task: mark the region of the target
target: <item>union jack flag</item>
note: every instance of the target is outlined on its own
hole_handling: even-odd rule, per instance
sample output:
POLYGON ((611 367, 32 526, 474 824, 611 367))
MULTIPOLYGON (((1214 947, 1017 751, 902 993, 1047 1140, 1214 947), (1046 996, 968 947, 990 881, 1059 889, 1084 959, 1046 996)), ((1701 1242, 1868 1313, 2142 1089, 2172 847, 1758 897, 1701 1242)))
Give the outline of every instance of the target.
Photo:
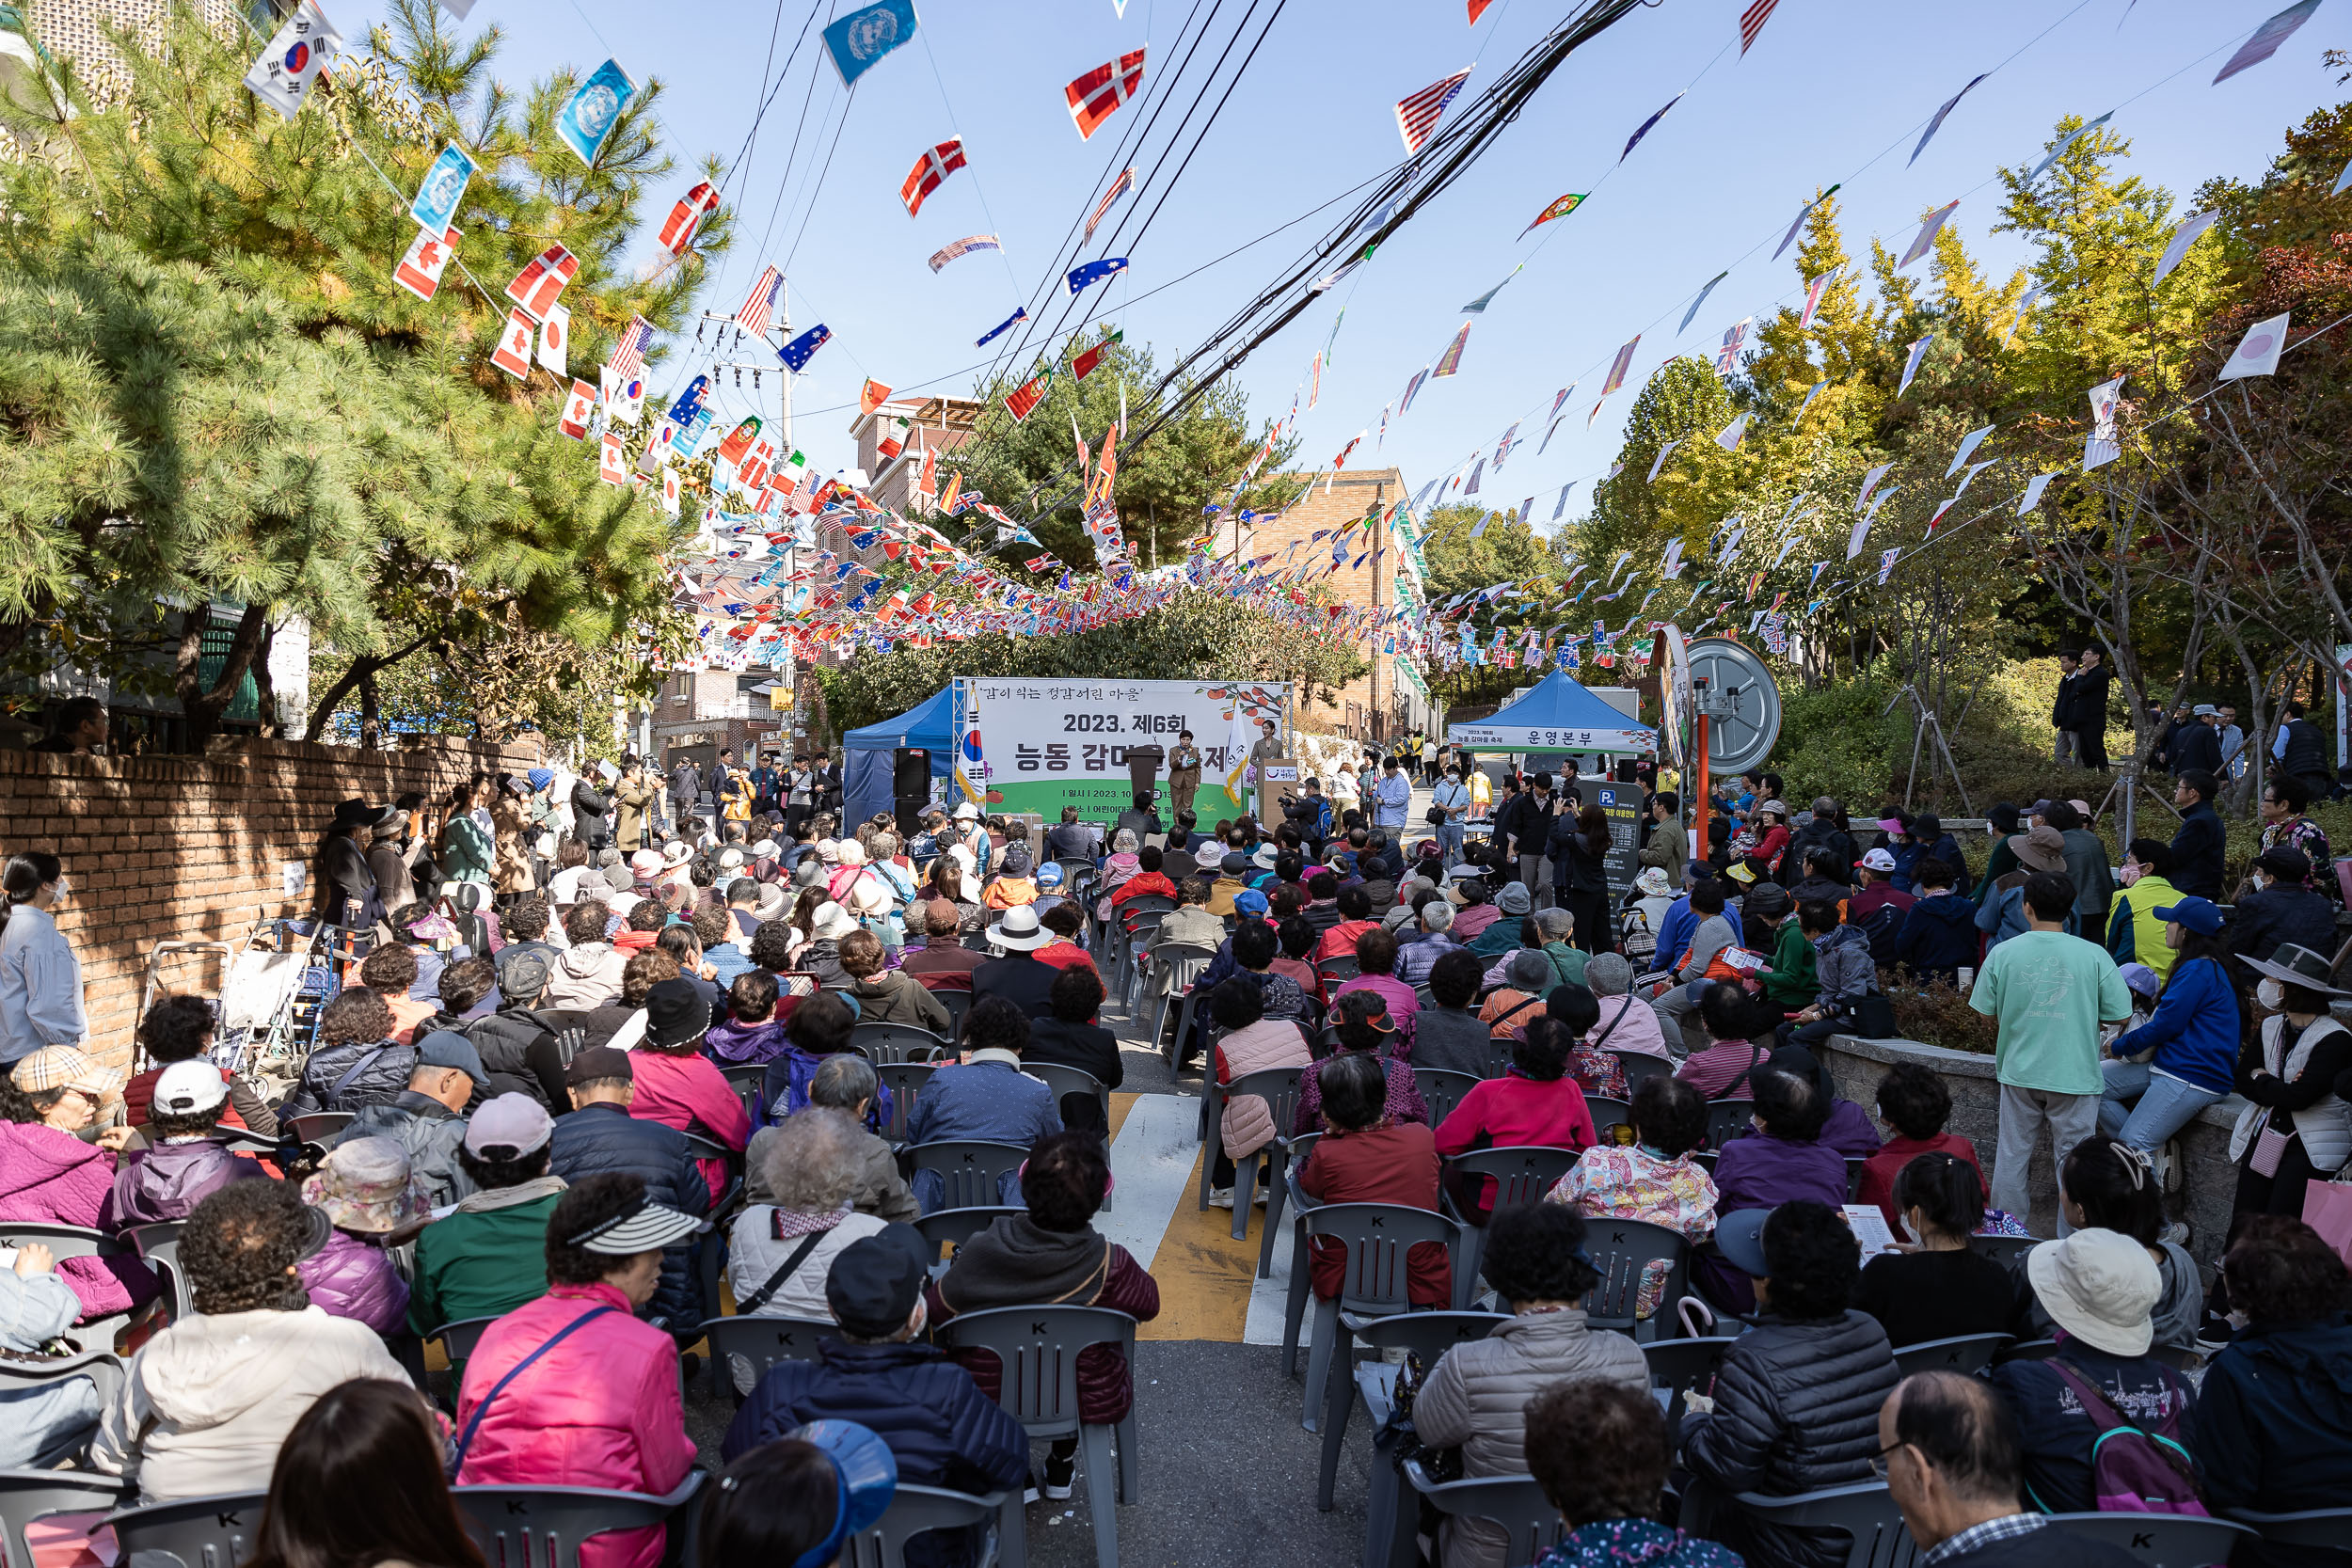
POLYGON ((630 323, 622 331, 609 362, 609 367, 618 379, 636 375, 643 368, 644 351, 650 346, 655 329, 640 316, 633 314, 630 323))
POLYGON ((774 305, 784 281, 782 273, 771 265, 766 265, 755 280, 745 301, 733 319, 742 329, 756 336, 765 336, 772 326, 774 305))
POLYGON ((1398 103, 1395 107, 1397 124, 1408 154, 1417 153, 1425 143, 1444 110, 1462 88, 1471 71, 1465 71, 1432 84, 1398 103))
POLYGON ((1741 13, 1740 24, 1742 55, 1746 54, 1780 0, 1755 0, 1741 13))

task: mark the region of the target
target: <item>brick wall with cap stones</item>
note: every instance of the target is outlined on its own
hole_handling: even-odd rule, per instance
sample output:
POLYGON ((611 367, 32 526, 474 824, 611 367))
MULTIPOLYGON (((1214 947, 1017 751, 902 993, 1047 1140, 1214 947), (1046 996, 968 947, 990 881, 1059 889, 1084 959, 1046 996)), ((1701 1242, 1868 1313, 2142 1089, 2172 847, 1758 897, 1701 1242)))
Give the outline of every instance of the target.
MULTIPOLYGON (((127 1067, 152 950, 162 941, 245 942, 261 919, 308 912, 310 883, 297 906, 284 896, 281 864, 309 861, 339 801, 355 797, 388 804, 407 791, 442 796, 474 772, 524 771, 541 761, 535 740, 503 747, 443 737, 411 737, 397 750, 374 752, 315 743, 247 739, 226 743, 207 756, 72 756, 0 750, 0 854, 41 848, 60 856, 72 891, 57 920, 82 962, 90 1050, 111 1065, 127 1067)), ((218 959, 175 958, 158 971, 161 986, 217 995, 223 979, 218 959)))

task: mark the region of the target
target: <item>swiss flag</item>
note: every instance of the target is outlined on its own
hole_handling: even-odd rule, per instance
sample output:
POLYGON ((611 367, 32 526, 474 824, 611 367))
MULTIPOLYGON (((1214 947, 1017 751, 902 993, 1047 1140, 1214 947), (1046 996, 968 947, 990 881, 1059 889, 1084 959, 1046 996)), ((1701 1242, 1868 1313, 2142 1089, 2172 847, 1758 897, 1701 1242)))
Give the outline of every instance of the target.
POLYGON ((676 203, 659 232, 658 242, 674 256, 682 255, 691 243, 701 220, 718 208, 720 200, 718 193, 707 182, 695 184, 684 198, 676 203))
POLYGON ((1066 89, 1070 111, 1082 139, 1089 139, 1101 123, 1139 91, 1143 76, 1146 50, 1139 49, 1103 65, 1069 83, 1066 89))
POLYGON ((564 246, 552 245, 526 265, 508 285, 504 293, 534 320, 544 319, 578 269, 579 261, 564 246))
POLYGON ((422 300, 430 301, 435 295, 441 274, 460 236, 455 228, 449 228, 440 237, 421 229, 396 267, 394 282, 422 300))
POLYGON ((599 475, 601 482, 616 486, 626 485, 628 479, 626 451, 622 438, 617 433, 608 432, 602 436, 599 475))
POLYGON ((492 363, 507 373, 518 379, 528 379, 533 345, 533 323, 519 309, 511 310, 499 345, 492 356, 492 363))
POLYGON ((583 381, 575 379, 559 423, 559 428, 564 435, 576 440, 584 438, 596 403, 596 389, 583 381))
POLYGON ((956 136, 936 146, 920 156, 901 186, 901 199, 912 218, 917 215, 924 201, 944 181, 949 173, 967 166, 961 137, 956 136))

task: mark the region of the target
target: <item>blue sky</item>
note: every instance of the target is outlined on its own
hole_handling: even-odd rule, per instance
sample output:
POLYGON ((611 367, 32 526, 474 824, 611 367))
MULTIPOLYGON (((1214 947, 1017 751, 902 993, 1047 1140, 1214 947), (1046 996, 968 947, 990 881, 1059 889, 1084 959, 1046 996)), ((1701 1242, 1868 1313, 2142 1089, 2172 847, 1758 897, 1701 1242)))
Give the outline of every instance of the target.
MULTIPOLYGON (((1474 325, 1459 376, 1429 385, 1376 452, 1369 439, 1350 463, 1396 462, 1412 486, 1454 468, 1516 419, 1538 422, 1559 386, 1581 381, 1549 451, 1515 452, 1496 505, 1535 491, 1544 519, 1560 484, 1605 472, 1634 389, 1673 351, 1704 352, 1731 323, 1803 293, 1792 259, 1768 256, 1814 186, 1841 181, 1849 245, 1861 255, 1874 233, 1900 250, 1925 209, 1962 197, 1952 223, 1997 274, 2026 254, 2018 235, 1993 236, 1996 166, 2033 162, 2058 117, 2119 109, 2111 127, 2133 141, 2130 169, 2185 198, 2206 176, 2257 176, 2291 123, 2343 96, 2319 54, 2352 41, 2352 0, 2333 0, 2265 64, 2211 87, 2222 60, 2285 0, 1981 0, 1963 6, 1878 0, 1783 0, 1750 53, 1738 53, 1739 0, 1671 0, 1632 13, 1571 57, 1479 164, 1240 372, 1257 415, 1286 411, 1315 351, 1333 342, 1319 405, 1304 418, 1297 467, 1320 467, 1380 413, 1467 320, 1457 309, 1525 264, 1474 325), (1617 345, 1642 333, 1629 381, 1588 432, 1582 422, 1617 345), (1979 71, 1993 72, 1962 102, 1914 166, 1904 164, 1927 117, 1979 71), (1593 192, 1582 210, 1516 241, 1534 214, 1566 191, 1593 192), (1619 149, 1646 116, 1688 91, 1619 167, 1619 149), (1674 330, 1701 283, 1730 268, 1685 335, 1674 330)), ((823 0, 728 195, 740 205, 739 243, 705 303, 731 312, 763 259, 787 268, 795 326, 824 321, 834 334, 796 387, 795 440, 820 472, 854 459, 847 430, 861 379, 959 394, 970 390, 975 339, 1030 295, 1104 172, 1125 117, 1149 112, 1190 0, 919 0, 921 36, 867 72, 847 102, 816 31, 857 0, 823 0), (1061 91, 1073 76, 1147 45, 1146 95, 1082 143, 1061 91), (971 159, 909 220, 897 191, 922 150, 961 133, 971 159), (928 270, 938 246, 977 231, 1000 234, 1006 249, 928 270)), ((1345 203, 1169 288, 1170 280, 1378 174, 1403 156, 1391 105, 1434 79, 1475 62, 1471 89, 1494 80, 1565 11, 1560 0, 1497 0, 1473 30, 1460 0, 1258 0, 1248 37, 1279 3, 1281 15, 1180 182, 1171 160, 1125 206, 1158 211, 1123 277, 1082 302, 1170 360, 1267 283, 1345 203)), ((639 78, 666 82, 661 116, 682 176, 644 204, 657 224, 706 150, 734 158, 805 16, 808 0, 708 0, 660 9, 623 0, 478 0, 470 24, 506 29, 500 73, 514 86, 564 63, 586 71, 611 52, 639 78)), ((380 8, 328 6, 355 42, 380 8)), ((1218 6, 1211 53, 1249 0, 1199 0, 1218 6)), ((1145 178, 1178 103, 1142 155, 1145 178)))

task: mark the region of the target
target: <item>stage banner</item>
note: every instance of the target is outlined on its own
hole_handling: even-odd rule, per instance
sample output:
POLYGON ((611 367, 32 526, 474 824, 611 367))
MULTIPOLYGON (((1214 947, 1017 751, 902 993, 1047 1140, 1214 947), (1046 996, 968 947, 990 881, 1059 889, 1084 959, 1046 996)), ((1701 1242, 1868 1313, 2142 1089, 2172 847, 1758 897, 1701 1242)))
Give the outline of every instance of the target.
MULTIPOLYGON (((1290 684, 975 677, 956 680, 957 734, 965 736, 964 758, 978 757, 988 813, 1036 813, 1051 824, 1065 806, 1077 806, 1083 821, 1107 822, 1131 806, 1136 787, 1130 770, 1129 748, 1174 749, 1180 733, 1189 731, 1203 758, 1194 807, 1203 825, 1241 814, 1245 808, 1227 791, 1233 717, 1238 709, 1252 735, 1263 736, 1262 722, 1276 722, 1279 736, 1287 736, 1290 684)), ((1163 820, 1172 819, 1165 764, 1160 766, 1155 789, 1163 820)))

